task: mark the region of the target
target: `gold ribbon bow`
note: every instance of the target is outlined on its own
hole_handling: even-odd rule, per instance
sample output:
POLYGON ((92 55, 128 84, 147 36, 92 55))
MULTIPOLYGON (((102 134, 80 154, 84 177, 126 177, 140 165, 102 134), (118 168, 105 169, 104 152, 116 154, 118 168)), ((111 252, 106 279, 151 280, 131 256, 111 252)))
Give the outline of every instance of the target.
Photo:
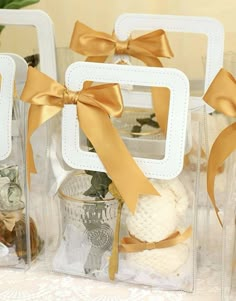
POLYGON ((149 250, 167 248, 171 247, 183 242, 184 241, 191 237, 192 233, 192 229, 190 226, 185 232, 181 234, 178 230, 167 238, 158 242, 145 242, 140 240, 133 236, 125 237, 122 239, 121 244, 119 248, 119 251, 125 253, 140 252, 145 250, 149 250))
POLYGON ((0 221, 2 221, 6 227, 11 233, 12 231, 15 226, 16 222, 17 222, 22 219, 22 210, 17 210, 19 211, 4 212, 0 212, 0 221))
POLYGON ((143 174, 131 156, 120 137, 117 131, 113 126, 110 120, 110 116, 120 117, 123 107, 121 92, 118 84, 108 84, 89 87, 77 92, 68 91, 64 86, 58 83, 36 69, 29 67, 27 81, 21 96, 22 101, 31 103, 28 120, 27 157, 28 183, 30 179, 30 173, 36 173, 36 169, 34 164, 32 148, 30 142, 31 136, 38 127, 61 111, 65 104, 73 104, 77 106, 77 113, 80 125, 88 139, 90 140, 103 164, 108 174, 116 186, 131 212, 134 212, 139 194, 150 194, 159 195, 153 186, 143 174))
MULTIPOLYGON (((216 204, 214 190, 215 178, 217 174, 218 170, 224 162, 236 148, 236 123, 233 123, 221 132, 215 141, 211 149, 208 162, 207 177, 207 190, 218 219, 222 227, 222 222, 219 215, 219 210, 216 204)), ((203 98, 205 101, 207 103, 219 112, 223 113, 227 116, 236 117, 236 81, 232 75, 224 69, 221 69, 216 76, 209 87, 203 98)))
MULTIPOLYGON (((125 54, 136 58, 144 62, 147 66, 154 67, 163 67, 158 57, 164 57, 169 58, 173 56, 168 40, 164 31, 160 29, 133 39, 131 38, 126 41, 120 41, 113 35, 93 30, 87 26, 77 21, 75 25, 71 40, 70 47, 73 50, 88 57, 85 61, 94 62, 98 62, 102 63, 106 61, 107 57, 114 54, 125 54)), ((153 106, 158 122, 164 133, 166 133, 169 107, 169 98, 170 94, 168 88, 152 87, 153 106)), ((86 86, 91 84, 90 82, 86 86)))

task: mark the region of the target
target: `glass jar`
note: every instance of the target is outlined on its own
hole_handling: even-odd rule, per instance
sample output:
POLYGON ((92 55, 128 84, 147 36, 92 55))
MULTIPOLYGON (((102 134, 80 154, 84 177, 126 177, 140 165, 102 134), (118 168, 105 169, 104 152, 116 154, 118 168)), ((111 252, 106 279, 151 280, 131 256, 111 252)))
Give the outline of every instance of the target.
POLYGON ((93 197, 84 195, 91 185, 91 175, 76 172, 68 176, 61 186, 58 193, 60 201, 60 207, 62 220, 61 221, 62 234, 59 247, 56 253, 53 263, 54 270, 66 273, 91 277, 101 273, 107 274, 108 261, 111 254, 117 214, 118 201, 114 199, 109 191, 104 198, 93 197))

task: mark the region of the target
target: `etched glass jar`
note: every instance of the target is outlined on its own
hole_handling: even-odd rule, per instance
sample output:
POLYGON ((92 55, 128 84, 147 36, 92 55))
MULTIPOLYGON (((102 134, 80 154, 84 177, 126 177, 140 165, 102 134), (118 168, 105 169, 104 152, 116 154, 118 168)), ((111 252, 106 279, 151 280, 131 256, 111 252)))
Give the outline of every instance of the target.
POLYGON ((99 277, 99 274, 107 275, 108 262, 111 254, 117 214, 118 201, 114 199, 112 195, 108 192, 103 199, 97 197, 85 196, 84 193, 88 190, 91 185, 91 176, 84 173, 73 173, 64 181, 59 190, 58 194, 60 201, 60 205, 62 221, 62 235, 59 247, 54 258, 53 264, 54 270, 75 275, 90 276, 99 277))

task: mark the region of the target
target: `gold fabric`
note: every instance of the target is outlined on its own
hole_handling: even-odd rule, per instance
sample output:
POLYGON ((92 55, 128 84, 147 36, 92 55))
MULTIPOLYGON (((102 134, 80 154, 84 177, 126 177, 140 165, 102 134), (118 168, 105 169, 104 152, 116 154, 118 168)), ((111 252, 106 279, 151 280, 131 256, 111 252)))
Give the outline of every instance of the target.
MULTIPOLYGON (((222 226, 222 222, 219 216, 219 210, 216 204, 215 196, 214 192, 215 188, 215 178, 217 174, 219 169, 223 164, 224 162, 236 148, 236 123, 233 123, 221 132, 215 141, 211 149, 208 162, 207 175, 207 190, 218 219, 222 226)), ((236 82, 233 76, 223 68, 218 73, 203 97, 206 103, 207 103, 219 112, 231 117, 236 117, 236 82)))
POLYGON ((114 280, 115 278, 115 274, 116 274, 118 270, 119 254, 119 237, 120 229, 121 217, 123 205, 124 204, 122 200, 120 198, 117 211, 117 215, 116 224, 113 242, 112 249, 112 251, 109 262, 109 278, 110 280, 114 280))

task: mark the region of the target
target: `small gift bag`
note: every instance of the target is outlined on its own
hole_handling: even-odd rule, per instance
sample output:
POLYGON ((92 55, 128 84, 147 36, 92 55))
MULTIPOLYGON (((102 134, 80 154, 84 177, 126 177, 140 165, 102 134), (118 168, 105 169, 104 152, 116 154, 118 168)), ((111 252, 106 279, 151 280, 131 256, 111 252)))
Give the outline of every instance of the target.
MULTIPOLYGON (((188 165, 193 172, 189 176, 194 178, 195 174, 194 168, 197 164, 196 147, 195 145, 199 138, 196 130, 194 124, 200 124, 202 131, 200 179, 200 192, 198 216, 198 231, 199 259, 206 264, 210 264, 214 261, 219 261, 219 255, 212 256, 212 247, 216 243, 220 246, 221 240, 216 240, 209 236, 210 232, 210 227, 214 226, 215 220, 213 211, 207 199, 206 190, 206 178, 207 164, 209 149, 217 135, 217 129, 221 128, 223 129, 225 121, 222 117, 215 114, 206 114, 211 113, 215 110, 203 101, 202 94, 206 92, 211 82, 223 64, 224 42, 224 30, 222 24, 216 20, 211 18, 199 16, 187 16, 136 14, 123 14, 118 17, 115 24, 115 34, 118 39, 122 41, 127 41, 133 35, 144 32, 156 30, 161 28, 168 34, 168 38, 175 55, 174 59, 168 60, 162 60, 165 65, 170 66, 175 66, 187 74, 190 79, 189 122, 186 146, 185 151, 185 166, 188 165), (191 68, 191 64, 192 60, 201 62, 202 56, 206 59, 204 74, 191 68), (202 87, 196 91, 194 84, 200 80, 195 80, 196 73, 201 80, 202 87), (191 52, 190 43, 194 43, 199 46, 199 51, 191 52), (206 47, 202 44, 206 37, 206 47), (184 60, 178 60, 184 56, 184 60), (192 127, 193 131, 189 130, 192 127), (193 123, 191 127, 190 123, 193 123)), ((218 192, 222 191, 223 184, 227 180, 222 168, 217 175, 217 188, 218 192)), ((141 91, 135 91, 135 97, 145 98, 150 97, 147 92, 141 91)), ((129 90, 123 97, 130 97, 131 92, 129 90)), ((146 139, 145 132, 141 137, 142 139, 146 139)), ((164 127, 160 124, 160 130, 164 127)), ((132 128, 135 130, 140 128, 132 128)), ((154 101, 156 100, 154 95, 154 101)))
MULTIPOLYGON (((23 196, 25 207, 24 211, 30 216, 30 220, 28 222, 28 231, 31 235, 31 242, 32 246, 31 259, 38 259, 33 262, 40 262, 40 255, 44 254, 42 251, 45 244, 44 236, 45 237, 47 230, 47 223, 49 212, 49 208, 45 211, 45 205, 47 197, 46 193, 48 181, 46 175, 49 175, 49 168, 50 164, 45 164, 45 159, 48 155, 49 146, 52 138, 49 131, 50 127, 55 125, 53 123, 49 122, 41 127, 32 137, 31 142, 35 157, 35 165, 38 171, 37 175, 32 175, 31 180, 28 184, 28 198, 29 202, 26 202, 25 192, 23 196)), ((57 78, 54 31, 52 19, 43 11, 39 10, 10 9, 12 10, 2 9, 0 12, 0 23, 5 26, 11 25, 19 27, 30 27, 35 29, 35 41, 37 41, 37 48, 38 58, 40 62, 38 66, 39 69, 55 79, 57 78)), ((20 95, 24 86, 27 72, 27 67, 24 60, 21 57, 21 67, 17 68, 16 73, 16 86, 18 95, 20 95)), ((26 135, 27 124, 28 120, 26 118, 29 106, 21 102, 17 102, 17 113, 20 118, 20 128, 22 136, 26 135)), ((32 57, 25 58, 27 59, 30 66, 29 60, 33 58, 32 57)), ((31 52, 30 45, 27 46, 31 52)), ((17 148, 13 149, 18 152, 17 148)), ((24 142, 26 145, 26 138, 24 142)))
MULTIPOLYGON (((185 148, 186 160, 193 165, 197 163, 192 153, 192 137, 196 133, 191 131, 191 119, 194 123, 198 119, 202 126, 203 137, 202 141, 201 194, 201 200, 200 229, 201 235, 208 226, 209 207, 207 202, 205 182, 208 151, 208 134, 206 125, 210 124, 213 129, 215 117, 205 113, 210 113, 214 110, 202 101, 202 93, 206 90, 223 63, 224 35, 223 27, 217 20, 205 17, 143 14, 122 14, 115 23, 114 31, 112 35, 94 30, 77 21, 75 25, 70 44, 71 49, 87 57, 86 61, 92 61, 103 62, 112 56, 113 62, 123 64, 138 64, 143 63, 149 66, 156 66, 171 65, 189 73, 190 78, 194 77, 191 67, 192 58, 201 61, 204 47, 202 42, 203 36, 207 38, 205 56, 206 60, 204 77, 200 77, 202 86, 200 96, 196 96, 195 89, 191 87, 187 136, 185 148), (185 66, 178 64, 178 59, 188 52, 187 48, 179 50, 179 40, 183 46, 194 38, 201 38, 201 48, 198 55, 190 56, 185 59, 185 66), (200 110, 200 107, 205 107, 206 112, 200 110), (97 46, 92 48, 93 42, 97 46), (172 56, 176 57, 175 61, 172 56)), ((163 150, 161 156, 164 154, 167 123, 169 94, 167 89, 151 87, 135 87, 126 83, 121 86, 124 99, 132 100, 142 103, 144 99, 152 102, 152 109, 143 108, 138 110, 132 107, 125 108, 122 118, 118 120, 114 119, 114 124, 118 128, 127 147, 134 156, 148 156, 155 159, 156 150, 163 150)), ((214 139, 214 131, 210 131, 209 143, 214 139)), ((205 241, 201 239, 201 245, 206 252, 205 241)), ((194 80, 189 82, 194 85, 194 80)), ((204 252, 202 258, 206 257, 204 252)))
MULTIPOLYGON (((58 217, 57 224, 51 224, 53 228, 59 228, 58 232, 49 231, 45 244, 46 257, 51 268, 55 271, 102 280, 119 280, 132 283, 149 285, 164 289, 192 291, 194 286, 195 252, 195 221, 197 189, 198 181, 192 182, 188 180, 188 170, 183 170, 189 91, 188 81, 182 72, 174 69, 154 68, 120 65, 76 62, 69 67, 66 74, 66 88, 38 71, 29 67, 28 78, 21 99, 32 104, 34 111, 30 111, 29 124, 34 120, 34 114, 40 114, 49 108, 45 116, 45 121, 53 117, 62 110, 62 121, 61 168, 57 169, 58 163, 52 166, 59 188, 53 200, 49 195, 48 203, 53 202, 58 204, 58 210, 53 213, 58 217), (170 111, 163 159, 158 155, 164 149, 157 149, 156 158, 140 157, 132 157, 112 122, 112 118, 122 116, 123 107, 152 107, 151 101, 145 101, 141 104, 127 99, 123 102, 119 85, 112 83, 166 87, 170 90, 170 111), (83 86, 85 81, 92 81, 97 84, 87 87, 83 86), (64 180, 60 175, 64 169, 64 180), (34 82, 40 83, 37 87, 34 82)), ((33 171, 33 160, 28 163, 28 174, 33 171)), ((27 157, 33 159, 30 146, 28 144, 27 157)), ((36 125, 35 130, 42 124, 40 120, 36 125)))
MULTIPOLYGON (((54 31, 52 19, 44 11, 32 9, 0 9, 0 24, 4 26, 31 27, 35 28, 35 36, 38 46, 38 53, 40 62, 39 69, 55 79, 57 78, 54 31)), ((32 139, 32 143, 37 160, 36 161, 36 165, 40 167, 46 172, 47 165, 44 164, 44 160, 51 137, 49 137, 48 132, 49 125, 42 127, 32 139)), ((21 94, 25 81, 27 71, 24 69, 23 62, 16 71, 17 87, 17 91, 19 95, 21 94)), ((27 106, 18 103, 19 116, 22 116, 27 113, 27 106)), ((41 186, 38 182, 43 180, 36 177, 36 185, 44 187, 44 182, 41 186)), ((37 198, 34 193, 32 199, 40 198, 39 193, 37 198)), ((34 190, 34 179, 32 179, 32 190, 34 190)), ((22 122, 27 120, 22 118, 22 122)), ((22 128, 27 125, 22 124, 22 128)), ((32 52, 32 49, 28 50, 32 52)))
POLYGON ((222 301, 228 301, 235 300, 236 294, 236 271, 235 267, 236 259, 236 232, 235 221, 236 217, 235 214, 236 210, 235 193, 235 186, 234 181, 236 173, 235 156, 234 152, 227 160, 229 164, 227 182, 228 183, 227 188, 225 191, 224 217, 223 222, 223 229, 222 252, 222 296, 222 301))
POLYGON ((1 129, 0 134, 1 138, 0 157, 0 250, 0 267, 11 267, 24 268, 29 264, 31 259, 34 259, 39 252, 40 246, 40 241, 34 221, 28 217, 27 197, 27 193, 25 181, 24 135, 24 129, 23 124, 24 116, 20 116, 20 106, 16 96, 19 79, 22 80, 19 76, 26 72, 27 65, 24 60, 16 55, 1 55, 0 59, 1 77, 1 107, 0 111, 1 129), (16 70, 16 77, 15 76, 15 68, 16 70), (14 82, 15 77, 17 82, 14 82))
MULTIPOLYGON (((236 168, 235 161, 235 149, 236 127, 235 118, 236 114, 235 107, 235 80, 234 76, 224 69, 221 69, 212 82, 204 96, 204 100, 210 105, 219 113, 226 117, 229 125, 224 128, 216 138, 210 151, 208 163, 207 176, 207 187, 209 198, 211 201, 220 225, 223 227, 222 254, 222 300, 226 301, 235 300, 236 293, 235 268, 235 261, 236 257, 235 248, 235 185, 234 181, 236 168), (217 189, 218 183, 217 178, 218 172, 223 169, 226 175, 226 183, 224 191, 220 193, 217 189)), ((214 238, 218 233, 214 230, 211 234, 214 238)), ((217 253, 221 253, 219 249, 217 253)), ((215 250, 213 248, 213 255, 215 250)))

